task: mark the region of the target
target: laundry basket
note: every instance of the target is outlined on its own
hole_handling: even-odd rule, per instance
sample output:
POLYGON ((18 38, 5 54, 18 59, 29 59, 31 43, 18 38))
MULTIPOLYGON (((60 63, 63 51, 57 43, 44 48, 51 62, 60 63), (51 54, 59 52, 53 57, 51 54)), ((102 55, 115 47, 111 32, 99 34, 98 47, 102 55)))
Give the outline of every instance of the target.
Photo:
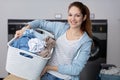
MULTIPOLYGON (((51 57, 44 58, 35 54, 29 52, 13 47, 10 45, 14 40, 16 38, 14 38, 8 42, 8 50, 7 57, 6 68, 7 72, 8 72, 22 78, 29 80, 36 80, 40 75, 47 62, 50 58, 51 57), (20 54, 26 54, 30 56, 28 57, 27 57, 23 55, 20 54)), ((53 39, 53 35, 50 33, 44 30, 40 29, 38 31, 40 32, 34 31, 35 36, 41 39, 43 39, 47 37, 48 36, 52 37, 53 39)), ((50 54, 52 54, 53 49, 52 49, 50 54)))

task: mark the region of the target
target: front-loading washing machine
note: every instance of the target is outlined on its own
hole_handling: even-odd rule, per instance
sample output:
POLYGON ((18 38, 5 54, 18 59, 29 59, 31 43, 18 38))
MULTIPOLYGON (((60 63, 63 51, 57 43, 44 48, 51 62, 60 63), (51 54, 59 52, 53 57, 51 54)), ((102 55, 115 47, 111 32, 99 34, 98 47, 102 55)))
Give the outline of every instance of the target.
POLYGON ((90 57, 88 62, 87 63, 85 67, 80 74, 80 80, 97 80, 99 77, 100 66, 102 63, 106 63, 107 49, 107 20, 91 20, 92 22, 93 39, 93 43, 94 41, 93 46, 91 52, 91 57, 90 57))

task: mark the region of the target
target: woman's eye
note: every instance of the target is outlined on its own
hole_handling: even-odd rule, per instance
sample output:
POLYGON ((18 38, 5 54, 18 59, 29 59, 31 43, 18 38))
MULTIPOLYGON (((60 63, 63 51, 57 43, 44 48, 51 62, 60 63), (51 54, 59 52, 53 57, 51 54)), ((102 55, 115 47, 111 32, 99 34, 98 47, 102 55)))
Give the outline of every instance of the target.
POLYGON ((78 17, 80 17, 80 15, 75 15, 78 17))
POLYGON ((72 16, 76 17, 80 17, 82 16, 78 14, 72 15, 73 14, 69 14, 67 15, 71 17, 72 16))

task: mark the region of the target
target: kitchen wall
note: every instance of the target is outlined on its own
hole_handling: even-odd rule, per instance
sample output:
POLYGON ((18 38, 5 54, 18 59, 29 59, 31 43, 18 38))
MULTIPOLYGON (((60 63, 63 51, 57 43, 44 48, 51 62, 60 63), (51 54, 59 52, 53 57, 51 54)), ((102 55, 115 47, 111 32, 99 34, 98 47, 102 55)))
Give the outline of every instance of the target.
MULTIPOLYGON (((6 60, 7 52, 7 40, 8 36, 7 35, 8 33, 7 28, 8 30, 7 23, 8 19, 55 19, 55 15, 58 14, 62 14, 62 19, 66 19, 67 15, 67 8, 69 4, 70 3, 77 0, 0 0, 0 78, 1 78, 7 75, 7 73, 5 69, 6 60)), ((107 63, 116 64, 114 65, 120 66, 120 46, 120 38, 119 34, 120 26, 120 9, 119 11, 120 5, 119 6, 120 0, 79 0, 77 1, 81 1, 84 3, 90 8, 91 14, 95 14, 95 19, 108 19, 108 42, 107 59, 107 63)))

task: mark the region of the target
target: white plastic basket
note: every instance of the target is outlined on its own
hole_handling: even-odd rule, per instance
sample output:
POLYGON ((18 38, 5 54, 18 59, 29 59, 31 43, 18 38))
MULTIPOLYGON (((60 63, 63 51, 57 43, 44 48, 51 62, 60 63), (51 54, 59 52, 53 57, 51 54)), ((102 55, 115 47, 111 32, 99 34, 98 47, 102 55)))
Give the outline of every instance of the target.
MULTIPOLYGON (((22 50, 19 49, 14 47, 10 46, 11 42, 16 38, 14 38, 8 42, 8 51, 7 56, 6 69, 8 72, 22 78, 29 80, 36 80, 40 75, 48 60, 49 58, 50 60, 50 57, 46 58, 41 57, 35 54, 22 50), (30 56, 28 57, 26 57, 20 54, 26 54, 30 56)), ((46 38, 48 36, 52 37, 54 36, 50 33, 41 29, 39 29, 41 32, 41 34, 35 31, 34 34, 38 37, 42 39, 42 38, 46 38)), ((51 55, 53 50, 53 48, 51 51, 51 55)))

